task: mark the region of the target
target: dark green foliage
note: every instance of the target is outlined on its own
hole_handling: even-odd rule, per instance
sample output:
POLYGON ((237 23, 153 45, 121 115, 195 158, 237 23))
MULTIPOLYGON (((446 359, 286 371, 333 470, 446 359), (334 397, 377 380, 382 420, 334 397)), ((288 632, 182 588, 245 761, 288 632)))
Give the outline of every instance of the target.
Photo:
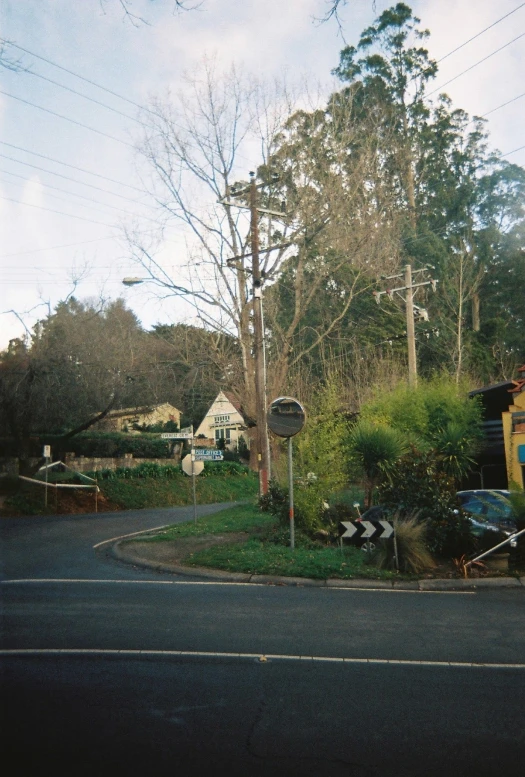
POLYGON ((179 426, 174 420, 170 420, 166 422, 159 422, 155 424, 133 424, 133 429, 137 431, 149 433, 174 433, 179 431, 179 426))
MULTIPOLYGON (((141 435, 129 435, 116 433, 81 434, 67 441, 67 451, 73 452, 78 456, 109 458, 116 457, 121 457, 125 454, 132 454, 136 458, 171 458, 171 445, 169 441, 162 440, 157 437, 148 437, 141 435)), ((41 435, 41 442, 50 444, 53 448, 55 438, 49 435, 41 435)))
POLYGON ((390 473, 389 480, 379 487, 379 501, 391 509, 405 515, 417 513, 419 520, 428 522, 427 533, 427 546, 432 553, 444 557, 456 557, 471 551, 474 546, 469 520, 458 507, 455 495, 456 490, 454 480, 440 469, 438 462, 432 453, 423 453, 413 448, 410 453, 404 456, 390 473))
MULTIPOLYGON (((119 467, 114 470, 104 469, 97 472, 85 473, 89 476, 102 480, 161 478, 175 479, 187 477, 175 463, 163 465, 152 462, 145 462, 135 467, 119 467)), ((254 479, 256 476, 247 467, 236 462, 207 462, 199 478, 238 476, 254 479)))
POLYGON ((268 492, 260 498, 259 503, 260 509, 265 512, 268 512, 278 518, 281 525, 286 525, 289 520, 289 494, 288 489, 282 487, 276 480, 272 479, 269 484, 268 492))

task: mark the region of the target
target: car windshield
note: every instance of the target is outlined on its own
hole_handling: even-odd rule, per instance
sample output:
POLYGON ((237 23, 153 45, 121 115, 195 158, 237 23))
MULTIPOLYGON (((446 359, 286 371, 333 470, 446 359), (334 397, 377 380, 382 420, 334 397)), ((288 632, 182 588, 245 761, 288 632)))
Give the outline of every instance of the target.
POLYGON ((470 514, 474 516, 479 520, 486 521, 493 523, 507 522, 511 517, 511 509, 509 504, 502 498, 495 493, 489 491, 482 493, 470 493, 458 494, 463 509, 470 514))

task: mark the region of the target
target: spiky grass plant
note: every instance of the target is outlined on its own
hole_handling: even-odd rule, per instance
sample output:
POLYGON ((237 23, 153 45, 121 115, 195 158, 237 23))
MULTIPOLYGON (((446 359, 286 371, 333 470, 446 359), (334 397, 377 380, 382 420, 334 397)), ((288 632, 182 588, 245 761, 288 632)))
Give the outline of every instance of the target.
POLYGON ((395 514, 393 520, 395 531, 395 536, 380 542, 372 558, 372 563, 380 569, 396 569, 395 550, 395 544, 397 544, 397 553, 399 565, 399 571, 410 574, 417 574, 427 569, 434 568, 436 565, 425 544, 425 537, 427 529, 426 521, 418 521, 417 514, 413 514, 405 517, 395 514))

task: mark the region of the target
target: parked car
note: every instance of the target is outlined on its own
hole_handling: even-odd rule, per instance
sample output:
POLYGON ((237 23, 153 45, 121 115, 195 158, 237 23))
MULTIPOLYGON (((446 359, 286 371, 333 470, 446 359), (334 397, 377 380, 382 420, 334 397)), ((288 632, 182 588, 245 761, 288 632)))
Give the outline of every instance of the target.
MULTIPOLYGON (((512 517, 512 511, 508 499, 510 491, 501 489, 485 490, 480 489, 456 492, 462 509, 468 516, 472 525, 472 533, 476 536, 482 538, 486 541, 493 535, 494 544, 513 534, 517 529, 515 522, 512 517)), ((510 544, 514 546, 515 542, 510 544)))

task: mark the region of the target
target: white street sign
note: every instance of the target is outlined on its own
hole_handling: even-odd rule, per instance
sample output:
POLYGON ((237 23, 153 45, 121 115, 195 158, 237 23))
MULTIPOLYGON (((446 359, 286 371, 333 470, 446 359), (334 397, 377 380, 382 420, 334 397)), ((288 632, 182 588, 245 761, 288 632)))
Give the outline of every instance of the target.
POLYGON ((342 524, 345 528, 346 530, 344 534, 342 536, 343 538, 347 537, 349 538, 353 536, 357 531, 358 530, 356 526, 351 522, 347 522, 343 521, 342 524))
POLYGON ((43 456, 46 458, 50 458, 51 456, 51 447, 48 445, 44 445, 43 452, 43 456))
POLYGON ((195 451, 195 461, 220 461, 224 460, 224 457, 220 451, 214 452, 203 452, 195 451))
POLYGON ((344 538, 350 538, 354 537, 355 540, 386 539, 392 536, 395 530, 393 522, 386 520, 376 520, 372 521, 362 520, 355 520, 354 522, 348 521, 342 521, 341 523, 345 528, 345 533, 341 535, 344 538))
POLYGON ((191 432, 185 433, 187 432, 180 432, 178 433, 165 433, 161 434, 161 439, 177 439, 184 440, 193 438, 193 434, 191 432))

